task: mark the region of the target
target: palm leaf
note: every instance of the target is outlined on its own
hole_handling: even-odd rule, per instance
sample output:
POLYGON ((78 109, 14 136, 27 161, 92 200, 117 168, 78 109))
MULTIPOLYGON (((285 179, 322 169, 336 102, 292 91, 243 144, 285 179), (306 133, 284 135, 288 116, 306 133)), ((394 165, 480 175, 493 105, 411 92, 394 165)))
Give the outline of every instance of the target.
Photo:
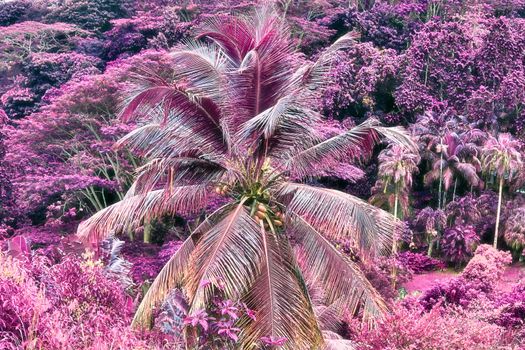
POLYGON ((283 97, 284 87, 292 73, 292 42, 283 30, 284 22, 269 9, 258 11, 255 19, 248 22, 252 29, 250 41, 248 45, 241 41, 236 45, 243 47, 236 71, 230 76, 228 111, 228 122, 233 133, 237 133, 239 125, 275 105, 279 98, 283 97))
POLYGON ((183 81, 187 81, 189 84, 188 90, 194 94, 208 97, 216 101, 222 99, 222 84, 230 64, 228 57, 215 45, 209 45, 197 42, 187 42, 185 47, 172 53, 176 67, 174 75, 177 80, 183 81))
POLYGON ((338 39, 329 47, 324 50, 315 62, 309 62, 304 64, 296 70, 290 78, 285 88, 286 94, 302 90, 314 90, 324 86, 330 83, 330 79, 326 79, 335 56, 338 51, 352 46, 356 41, 359 35, 355 32, 350 32, 343 35, 338 39))
POLYGON ((454 167, 456 171, 466 180, 468 184, 474 187, 478 187, 480 183, 480 179, 477 173, 477 171, 476 167, 472 164, 464 162, 459 162, 454 164, 454 167))
POLYGON ((222 49, 222 50, 232 62, 239 64, 248 52, 253 48, 255 41, 252 26, 243 19, 235 17, 229 17, 226 19, 222 18, 220 19, 208 21, 207 26, 197 37, 197 39, 203 38, 207 38, 211 40, 222 49))
POLYGON ((319 113, 300 106, 297 96, 286 96, 279 99, 275 105, 266 110, 242 124, 240 129, 236 138, 240 142, 249 141, 256 144, 254 154, 261 154, 278 158, 285 158, 289 153, 290 149, 303 149, 314 144, 319 140, 314 129, 316 122, 320 121, 322 117, 319 113))
POLYGON ((240 349, 256 349, 262 337, 271 337, 275 339, 286 338, 286 343, 280 348, 288 350, 316 348, 322 344, 322 337, 310 303, 296 276, 297 267, 293 262, 292 252, 288 244, 278 241, 276 235, 266 232, 261 227, 260 234, 263 244, 263 258, 261 271, 250 291, 246 301, 248 306, 256 312, 256 320, 243 325, 243 330, 240 335, 240 349))
POLYGON ((187 268, 190 254, 194 250, 196 238, 195 234, 189 236, 182 245, 166 264, 159 273, 145 295, 135 314, 132 323, 132 327, 137 328, 151 328, 154 309, 162 304, 173 289, 181 287, 184 272, 187 268))
POLYGON ((142 166, 137 169, 138 175, 135 180, 134 184, 135 186, 134 192, 135 194, 148 192, 162 186, 169 191, 176 187, 184 185, 205 185, 214 182, 218 182, 227 170, 221 165, 205 158, 193 157, 190 153, 188 157, 166 158, 156 158, 152 159, 142 166))
POLYGON ((293 216, 293 226, 298 238, 298 242, 303 248, 304 256, 306 260, 305 266, 308 270, 312 279, 324 287, 327 304, 339 303, 354 314, 358 308, 362 308, 364 320, 371 320, 382 315, 387 309, 385 302, 363 273, 358 265, 341 252, 317 230, 305 220, 298 216, 293 216))
POLYGON ((241 201, 226 217, 206 232, 193 253, 191 259, 191 270, 185 282, 185 286, 192 310, 204 308, 213 293, 213 287, 222 286, 224 294, 229 298, 238 298, 246 292, 255 279, 261 257, 261 242, 256 222, 252 219, 241 201), (212 283, 203 286, 204 280, 212 283))
POLYGON ((329 331, 323 331, 324 344, 321 350, 354 350, 358 347, 351 341, 343 338, 336 333, 329 331))
POLYGON ((170 192, 165 190, 157 190, 131 196, 100 211, 79 225, 77 232, 79 239, 86 243, 95 244, 111 235, 112 233, 130 230, 137 228, 145 221, 149 221, 162 215, 179 213, 179 214, 196 212, 200 210, 205 206, 207 199, 207 189, 202 186, 194 186, 179 186, 170 192))
POLYGON ((183 287, 184 276, 189 266, 191 255, 195 248, 196 243, 201 239, 202 234, 208 231, 212 226, 216 219, 228 205, 225 205, 216 210, 211 214, 201 223, 197 227, 165 265, 159 273, 145 295, 135 314, 134 318, 132 322, 132 327, 139 328, 151 328, 151 323, 154 309, 163 303, 170 292, 177 288, 183 287))
POLYGON ((372 151, 374 146, 379 142, 381 136, 385 137, 392 142, 408 148, 417 153, 417 147, 406 132, 400 127, 394 127, 390 128, 381 126, 377 120, 373 119, 369 119, 363 123, 341 134, 328 139, 298 152, 290 157, 287 161, 287 168, 301 174, 308 174, 310 168, 316 164, 320 164, 324 159, 337 160, 349 160, 366 157, 372 151))
POLYGON ((154 120, 150 123, 139 127, 127 134, 116 143, 115 148, 121 148, 126 147, 131 151, 145 157, 157 157, 161 155, 175 155, 192 150, 196 150, 203 154, 220 154, 225 150, 223 137, 218 135, 215 128, 211 128, 203 124, 201 120, 197 119, 187 119, 183 118, 178 114, 171 113, 166 122, 158 119, 160 113, 159 109, 155 109, 153 116, 154 120))
POLYGON ((339 191, 288 182, 283 185, 280 192, 280 197, 287 205, 287 209, 299 216, 330 239, 336 240, 349 239, 366 254, 369 250, 372 254, 386 254, 390 248, 394 231, 402 229, 402 223, 395 220, 394 216, 356 197, 339 191))

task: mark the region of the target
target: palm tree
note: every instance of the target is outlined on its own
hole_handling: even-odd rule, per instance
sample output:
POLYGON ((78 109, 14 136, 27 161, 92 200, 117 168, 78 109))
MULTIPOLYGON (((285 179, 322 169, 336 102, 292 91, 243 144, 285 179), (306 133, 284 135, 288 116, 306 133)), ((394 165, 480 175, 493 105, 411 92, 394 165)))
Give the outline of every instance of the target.
MULTIPOLYGON (((393 210, 394 219, 398 219, 398 211, 399 203, 401 202, 403 216, 408 212, 408 198, 412 182, 412 174, 418 171, 419 155, 409 151, 405 148, 394 144, 380 153, 378 158, 379 162, 378 172, 380 177, 373 189, 375 193, 370 199, 370 203, 381 203, 386 201, 393 210)), ((392 252, 393 255, 397 254, 398 246, 396 234, 394 233, 393 237, 392 252)), ((392 280, 395 289, 397 271, 395 263, 392 270, 392 280)))
POLYGON ((427 186, 438 180, 441 182, 444 189, 444 197, 441 201, 443 208, 446 202, 446 193, 454 183, 453 199, 455 199, 458 178, 462 178, 466 182, 472 187, 477 187, 482 183, 476 172, 481 171, 481 166, 476 145, 472 143, 463 142, 462 135, 451 132, 446 134, 441 143, 436 148, 436 152, 440 156, 434 156, 431 169, 424 177, 424 181, 427 186))
POLYGON ((302 62, 294 52, 285 24, 272 10, 262 9, 252 18, 231 17, 211 22, 199 37, 208 41, 190 43, 172 53, 174 68, 172 80, 146 71, 137 80, 143 85, 128 101, 122 113, 124 120, 136 119, 143 124, 119 141, 118 146, 127 146, 147 159, 125 199, 97 213, 79 226, 78 236, 86 242, 95 243, 116 232, 132 229, 161 215, 199 212, 206 206, 210 191, 214 190, 224 198, 225 204, 212 212, 199 224, 161 271, 146 294, 134 317, 133 326, 150 326, 153 311, 173 288, 180 288, 189 300, 190 313, 206 308, 218 284, 227 298, 241 298, 256 314, 256 320, 240 319, 240 349, 255 349, 262 337, 287 338, 283 349, 309 349, 322 347, 323 336, 293 253, 291 235, 294 243, 301 246, 305 261, 316 282, 325 288, 327 304, 341 302, 354 312, 360 308, 365 319, 372 320, 386 309, 385 303, 355 263, 337 249, 331 241, 348 238, 366 258, 389 252, 393 230, 399 225, 392 215, 348 194, 291 180, 310 177, 310 169, 335 160, 354 159, 366 155, 383 136, 412 148, 416 148, 401 128, 384 128, 374 119, 323 140, 315 130, 322 122, 320 115, 311 109, 326 81, 325 75, 335 51, 353 44, 353 34, 342 36, 314 62, 302 62))
POLYGON ((497 138, 493 137, 489 138, 484 148, 482 158, 483 169, 485 173, 499 180, 498 185, 498 202, 493 246, 497 249, 502 201, 503 187, 505 182, 511 183, 519 178, 523 167, 523 162, 519 150, 521 146, 519 141, 514 139, 510 134, 502 133, 497 138))
POLYGON ((378 173, 380 178, 374 187, 375 194, 371 197, 370 202, 379 204, 388 203, 389 207, 393 209, 394 218, 400 218, 401 214, 406 215, 408 212, 408 197, 409 191, 412 185, 412 174, 418 172, 419 155, 410 151, 403 147, 394 144, 379 153, 378 159, 379 163, 378 173), (398 212, 399 204, 402 206, 401 213, 398 212))
MULTIPOLYGON (((436 149, 443 149, 443 139, 445 135, 449 130, 458 128, 458 124, 456 118, 450 116, 447 110, 443 113, 427 112, 417 118, 417 122, 411 126, 411 132, 419 145, 421 158, 425 160, 431 164, 431 169, 436 159, 436 149)), ((438 198, 438 208, 442 209, 443 207, 441 202, 443 197, 442 193, 443 181, 443 169, 439 168, 439 175, 438 198)), ((441 151, 439 157, 442 165, 443 154, 441 151)))
POLYGON ((427 254, 430 258, 432 255, 434 245, 440 237, 440 233, 446 225, 447 217, 445 213, 442 209, 434 209, 430 207, 426 207, 418 212, 415 218, 414 222, 416 226, 423 227, 426 237, 428 245, 428 249, 427 254))

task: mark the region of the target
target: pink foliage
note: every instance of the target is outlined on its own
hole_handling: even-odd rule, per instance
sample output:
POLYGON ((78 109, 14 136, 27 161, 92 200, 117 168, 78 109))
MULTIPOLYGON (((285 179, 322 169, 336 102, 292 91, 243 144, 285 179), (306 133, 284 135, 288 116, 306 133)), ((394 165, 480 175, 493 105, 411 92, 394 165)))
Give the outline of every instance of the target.
POLYGON ((416 307, 408 309, 396 303, 390 315, 380 322, 377 328, 363 331, 357 336, 358 349, 391 350, 432 349, 438 350, 461 349, 483 349, 487 350, 511 345, 520 342, 519 338, 514 341, 506 332, 504 328, 479 318, 477 314, 469 313, 459 309, 452 309, 444 310, 437 308, 427 313, 416 307))
POLYGON ((115 346, 122 349, 161 348, 161 339, 152 333, 147 343, 144 336, 130 331, 129 324, 133 305, 129 296, 124 293, 117 280, 108 275, 97 262, 88 257, 84 260, 69 257, 54 266, 43 256, 34 257, 26 262, 12 259, 0 252, 0 313, 2 317, 0 323, 0 346, 7 349, 26 348, 71 349, 103 348, 107 346, 115 346))

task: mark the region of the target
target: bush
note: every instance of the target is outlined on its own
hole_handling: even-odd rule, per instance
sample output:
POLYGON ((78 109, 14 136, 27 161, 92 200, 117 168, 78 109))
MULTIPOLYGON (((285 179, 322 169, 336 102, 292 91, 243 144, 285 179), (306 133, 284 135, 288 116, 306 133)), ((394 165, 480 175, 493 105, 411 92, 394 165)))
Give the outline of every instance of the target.
POLYGON ((512 340, 506 334, 506 330, 502 327, 480 319, 477 314, 471 314, 461 309, 445 309, 437 308, 429 312, 424 312, 416 307, 408 309, 396 303, 391 314, 387 315, 385 319, 379 322, 377 328, 363 331, 354 339, 358 342, 357 350, 410 350, 414 349, 441 350, 460 349, 464 350, 483 349, 487 350, 498 349, 511 344, 512 340))
POLYGON ((397 261, 402 265, 404 269, 410 271, 411 273, 418 274, 425 272, 443 269, 445 268, 445 264, 441 261, 433 258, 421 253, 415 253, 409 251, 398 254, 397 261))
POLYGON ((441 240, 441 248, 444 255, 447 260, 458 265, 467 262, 472 256, 480 240, 479 237, 475 231, 473 226, 467 225, 459 225, 446 229, 441 240))
POLYGON ((134 306, 133 300, 124 292, 117 279, 108 274, 99 263, 88 256, 83 260, 69 256, 55 266, 43 256, 38 255, 24 261, 16 260, 0 252, 0 313, 2 317, 0 321, 0 348, 5 349, 31 348, 54 349, 90 349, 94 348, 143 349, 161 349, 161 337, 155 333, 143 335, 134 333, 129 326, 134 306))
POLYGON ((488 245, 480 245, 477 249, 475 255, 467 265, 459 277, 450 280, 444 283, 438 284, 421 295, 419 302, 427 311, 442 303, 445 305, 455 305, 463 307, 467 307, 472 300, 484 297, 490 297, 495 288, 495 284, 502 276, 505 266, 511 263, 511 258, 509 253, 496 250, 488 245))

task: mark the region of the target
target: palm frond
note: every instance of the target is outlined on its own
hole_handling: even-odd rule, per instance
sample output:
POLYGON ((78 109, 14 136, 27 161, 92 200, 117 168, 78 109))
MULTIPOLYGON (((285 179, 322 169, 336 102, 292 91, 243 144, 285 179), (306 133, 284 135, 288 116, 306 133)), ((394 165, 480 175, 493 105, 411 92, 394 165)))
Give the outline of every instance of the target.
POLYGON ((171 114, 165 122, 159 118, 160 111, 157 108, 153 116, 154 120, 150 123, 139 127, 127 134, 116 143, 115 148, 127 148, 132 152, 145 157, 176 156, 184 152, 193 151, 205 155, 217 157, 225 151, 225 143, 223 137, 219 137, 216 132, 217 130, 203 125, 201 121, 197 119, 187 119, 183 118, 178 114, 171 114))
POLYGON ((256 311, 256 320, 243 325, 243 330, 240 335, 240 349, 257 349, 261 338, 268 337, 275 339, 283 338, 287 341, 281 348, 287 350, 316 348, 322 344, 322 337, 311 305, 296 276, 297 268, 293 262, 292 252, 288 244, 280 241, 275 234, 265 232, 261 227, 260 234, 263 245, 263 258, 261 271, 250 291, 246 300, 248 307, 256 311))
POLYGON ((223 18, 208 21, 205 29, 201 31, 196 39, 207 38, 211 40, 223 50, 223 51, 232 62, 239 64, 245 56, 253 47, 255 43, 252 26, 243 19, 236 17, 228 17, 227 19, 223 18))
POLYGON ((230 298, 237 298, 243 295, 255 280, 261 257, 262 243, 258 231, 259 227, 249 214, 241 201, 227 216, 207 231, 197 246, 191 257, 191 269, 185 281, 185 286, 192 310, 204 308, 213 293, 214 286, 220 286, 225 295, 230 298), (203 285, 204 281, 211 282, 203 285))
POLYGON ((166 190, 157 190, 141 194, 130 196, 98 212, 87 220, 81 223, 77 230, 77 235, 81 241, 91 244, 95 244, 100 241, 115 233, 134 229, 138 227, 144 222, 168 214, 180 214, 197 212, 205 206, 207 198, 207 191, 206 187, 192 185, 194 186, 183 186, 175 188, 170 192, 166 190))
POLYGON ((335 190, 287 182, 282 186, 279 199, 287 204, 287 209, 298 215, 328 238, 335 240, 348 239, 366 255, 368 251, 373 254, 386 254, 390 248, 394 231, 402 229, 402 223, 395 220, 394 216, 354 196, 335 190))
POLYGON ((374 146, 384 137, 394 143, 410 149, 417 154, 417 147, 402 127, 383 127, 376 119, 369 119, 363 123, 339 135, 337 135, 291 155, 287 162, 287 168, 301 174, 308 174, 310 168, 316 164, 321 163, 324 159, 339 160, 351 160, 365 157, 372 151, 374 146))
POLYGON ((306 63, 297 69, 290 78, 286 87, 285 90, 287 94, 300 90, 313 90, 327 85, 330 81, 327 77, 334 58, 338 51, 349 47, 355 44, 358 34, 355 32, 349 32, 339 38, 330 46, 323 51, 316 61, 306 63))
POLYGON ((466 180, 468 184, 474 187, 478 187, 481 181, 477 173, 477 169, 476 169, 475 165, 465 162, 459 162, 454 164, 454 167, 457 172, 466 180))
POLYGON ((214 182, 218 182, 227 170, 219 163, 200 157, 195 157, 190 154, 187 156, 183 156, 175 158, 155 158, 150 160, 145 164, 137 169, 138 174, 134 183, 135 186, 134 193, 143 193, 158 189, 162 186, 169 191, 176 187, 186 185, 206 185, 214 182))
POLYGON ((196 95, 205 96, 217 101, 221 99, 222 95, 222 84, 230 64, 228 57, 216 45, 210 45, 199 42, 187 42, 184 48, 178 49, 172 53, 176 67, 174 76, 177 80, 188 81, 188 90, 196 95))
POLYGON ((293 113, 294 103, 293 96, 288 95, 281 98, 274 105, 258 114, 241 125, 238 136, 242 138, 255 134, 263 136, 267 138, 271 137, 274 133, 280 121, 289 113, 293 113))
MULTIPOLYGON (((184 273, 188 265, 189 257, 195 246, 196 236, 197 235, 193 234, 188 237, 177 251, 164 266, 157 276, 145 295, 134 316, 132 323, 132 328, 144 328, 148 329, 152 327, 152 319, 155 308, 161 305, 172 290, 181 286, 184 273)), ((208 224, 207 222, 200 225, 208 224)))
POLYGON ((370 321, 382 315, 387 309, 385 302, 363 273, 358 265, 341 252, 317 230, 305 220, 299 216, 294 215, 291 220, 293 220, 293 227, 297 235, 298 243, 303 247, 304 257, 306 261, 305 265, 314 281, 323 286, 328 304, 338 302, 354 314, 361 307, 364 319, 370 321))
POLYGON ((145 295, 135 314, 132 323, 132 327, 139 328, 151 328, 151 323, 154 309, 162 304, 171 292, 176 288, 183 288, 184 276, 188 269, 190 263, 190 259, 196 245, 199 241, 204 233, 210 230, 212 226, 229 205, 227 204, 217 209, 207 217, 204 221, 200 223, 166 264, 159 273, 145 295))
POLYGON ((302 107, 298 102, 299 96, 285 96, 277 101, 275 105, 256 116, 250 119, 242 125, 238 133, 237 139, 243 142, 247 140, 255 144, 254 154, 263 154, 277 158, 285 158, 290 153, 290 149, 303 149, 312 145, 319 141, 314 129, 317 122, 321 120, 322 116, 318 113, 307 108, 302 107))
POLYGON ((204 97, 194 94, 181 87, 167 83, 166 84, 143 88, 129 98, 125 103, 126 106, 121 113, 121 118, 125 121, 129 121, 138 116, 140 111, 144 115, 148 115, 152 109, 162 106, 166 117, 174 111, 179 111, 181 116, 185 116, 189 118, 199 118, 217 128, 219 127, 220 115, 220 109, 208 97, 204 97))
MULTIPOLYGON (((259 11, 256 19, 251 24, 253 28, 251 48, 241 57, 235 74, 230 74, 229 97, 229 122, 234 128, 275 105, 279 98, 283 97, 283 89, 292 73, 292 42, 282 29, 286 24, 269 10, 259 11)), ((240 42, 238 45, 243 46, 240 42)))

